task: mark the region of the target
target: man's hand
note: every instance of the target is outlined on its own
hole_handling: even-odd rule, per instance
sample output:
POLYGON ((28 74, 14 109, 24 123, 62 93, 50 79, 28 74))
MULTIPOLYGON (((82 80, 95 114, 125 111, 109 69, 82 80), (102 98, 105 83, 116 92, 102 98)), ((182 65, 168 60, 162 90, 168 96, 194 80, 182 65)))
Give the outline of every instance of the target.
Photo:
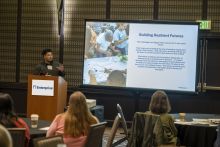
POLYGON ((59 71, 64 72, 64 68, 63 64, 59 64, 61 65, 58 67, 56 67, 59 71))

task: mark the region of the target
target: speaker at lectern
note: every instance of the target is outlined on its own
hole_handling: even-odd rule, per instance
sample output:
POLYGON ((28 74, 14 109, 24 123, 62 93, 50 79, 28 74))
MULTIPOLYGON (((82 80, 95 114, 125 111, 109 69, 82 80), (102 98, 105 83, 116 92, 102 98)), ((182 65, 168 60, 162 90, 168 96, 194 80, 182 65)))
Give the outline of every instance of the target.
POLYGON ((67 93, 67 83, 62 77, 56 76, 47 76, 31 75, 32 74, 28 75, 28 85, 27 106, 27 115, 29 118, 31 114, 38 114, 41 120, 53 120, 56 115, 63 112, 66 105, 67 93))

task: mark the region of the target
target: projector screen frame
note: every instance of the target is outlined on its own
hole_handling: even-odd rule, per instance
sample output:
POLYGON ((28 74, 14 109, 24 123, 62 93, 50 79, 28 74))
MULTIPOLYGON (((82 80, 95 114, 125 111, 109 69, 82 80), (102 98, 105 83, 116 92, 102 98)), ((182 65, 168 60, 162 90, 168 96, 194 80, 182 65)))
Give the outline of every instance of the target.
POLYGON ((195 80, 194 91, 175 90, 171 89, 150 88, 134 87, 126 87, 114 86, 104 85, 100 85, 84 84, 84 76, 82 79, 82 84, 80 87, 90 88, 103 89, 112 89, 110 90, 119 89, 125 89, 134 91, 141 90, 150 90, 148 91, 158 90, 158 89, 172 92, 176 92, 193 93, 197 93, 198 91, 197 87, 199 80, 199 76, 200 72, 199 67, 199 62, 201 57, 199 57, 200 51, 199 43, 200 35, 199 24, 198 22, 186 21, 170 21, 152 20, 119 20, 113 19, 115 20, 101 19, 85 19, 84 22, 84 39, 83 58, 83 65, 82 72, 84 75, 84 70, 85 62, 84 64, 85 58, 85 54, 86 38, 86 26, 87 22, 91 22, 116 23, 124 23, 151 24, 159 24, 184 25, 193 25, 198 26, 197 41, 197 52, 195 58, 196 58, 195 69, 195 80))

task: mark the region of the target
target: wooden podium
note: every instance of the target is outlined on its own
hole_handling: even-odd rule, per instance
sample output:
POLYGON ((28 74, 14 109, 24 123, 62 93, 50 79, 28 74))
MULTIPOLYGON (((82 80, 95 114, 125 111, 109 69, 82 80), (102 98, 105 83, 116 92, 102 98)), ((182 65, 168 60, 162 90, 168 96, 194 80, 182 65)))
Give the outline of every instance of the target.
POLYGON ((38 114, 40 119, 45 120, 53 120, 55 116, 59 113, 65 112, 64 111, 64 107, 66 106, 67 90, 67 83, 62 77, 50 76, 29 75, 28 76, 28 86, 27 107, 27 115, 29 118, 31 114, 38 114))

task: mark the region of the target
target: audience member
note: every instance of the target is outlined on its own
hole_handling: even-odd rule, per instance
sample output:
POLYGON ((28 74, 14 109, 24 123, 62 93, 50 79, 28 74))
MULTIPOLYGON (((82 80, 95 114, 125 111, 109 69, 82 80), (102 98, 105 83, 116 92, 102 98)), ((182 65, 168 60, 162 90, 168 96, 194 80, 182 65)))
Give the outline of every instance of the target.
POLYGON ((30 138, 30 133, 28 125, 24 122, 24 120, 18 117, 14 111, 14 105, 12 97, 8 94, 4 93, 0 93, 0 124, 6 127, 7 128, 15 128, 13 127, 20 128, 25 128, 26 130, 25 134, 26 138, 26 146, 28 146, 30 138))
POLYGON ((10 134, 6 128, 1 125, 0 126, 0 147, 12 147, 13 145, 12 144, 12 140, 10 134))
POLYGON ((48 137, 56 135, 63 135, 65 145, 66 143, 68 147, 83 147, 85 143, 86 139, 90 126, 90 125, 98 123, 98 119, 94 116, 92 115, 87 106, 86 102, 86 98, 84 94, 78 91, 73 93, 70 97, 69 102, 69 106, 66 112, 57 115, 50 126, 46 136, 48 137))
POLYGON ((53 60, 53 54, 51 49, 46 48, 42 50, 43 61, 41 63, 36 66, 33 72, 34 75, 47 75, 56 76, 60 76, 64 77, 65 75, 64 70, 64 66, 60 63, 56 61, 53 60))
POLYGON ((177 130, 174 123, 174 119, 172 117, 169 113, 171 109, 170 103, 167 95, 164 91, 158 90, 152 95, 149 107, 149 109, 150 111, 145 112, 148 113, 153 114, 160 115, 160 117, 162 124, 164 133, 163 136, 163 144, 174 145, 176 145, 177 141, 177 130))
POLYGON ((127 53, 126 49, 128 45, 128 36, 126 32, 126 30, 127 24, 123 23, 119 23, 117 24, 118 28, 115 31, 113 37, 115 48, 115 50, 121 51, 119 52, 123 55, 127 54, 126 51, 127 53))

